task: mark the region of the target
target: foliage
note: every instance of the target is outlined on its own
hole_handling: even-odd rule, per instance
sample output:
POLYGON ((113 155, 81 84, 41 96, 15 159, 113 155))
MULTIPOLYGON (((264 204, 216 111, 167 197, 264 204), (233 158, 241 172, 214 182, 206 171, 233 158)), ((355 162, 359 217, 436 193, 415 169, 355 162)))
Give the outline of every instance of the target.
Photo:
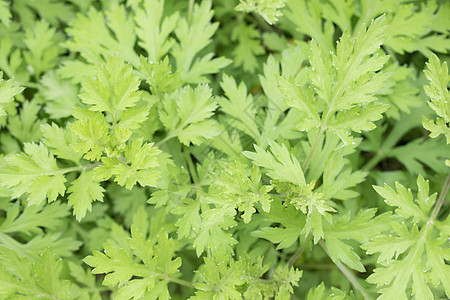
POLYGON ((325 0, 210 0, 206 1, 138 0, 0 1, 0 299, 256 299, 441 299, 450 297, 450 223, 448 199, 450 184, 450 101, 448 64, 450 47, 449 1, 325 0))

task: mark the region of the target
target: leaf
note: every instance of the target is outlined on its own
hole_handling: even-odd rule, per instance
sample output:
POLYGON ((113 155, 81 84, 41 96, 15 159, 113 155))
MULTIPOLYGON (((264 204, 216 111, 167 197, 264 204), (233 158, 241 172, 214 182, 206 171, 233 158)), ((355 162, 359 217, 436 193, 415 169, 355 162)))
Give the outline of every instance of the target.
POLYGON ((420 138, 412 141, 405 145, 397 147, 386 153, 385 157, 394 157, 400 161, 409 171, 412 174, 426 174, 423 165, 429 166, 429 168, 438 173, 444 173, 447 169, 444 163, 445 158, 449 157, 450 147, 444 144, 442 139, 425 140, 420 138))
POLYGON ((277 249, 281 249, 288 248, 298 240, 305 222, 305 216, 291 206, 285 207, 278 201, 273 201, 270 212, 261 212, 267 219, 274 223, 280 223, 286 228, 274 227, 264 227, 253 232, 252 233, 253 236, 266 239, 273 243, 278 243, 277 249))
POLYGON ((351 246, 344 242, 347 240, 354 240, 360 243, 367 242, 371 236, 374 236, 380 232, 386 231, 390 229, 389 222, 393 219, 387 214, 381 215, 375 218, 374 219, 376 209, 369 209, 364 211, 362 210, 352 219, 349 212, 340 217, 334 216, 333 218, 333 222, 324 226, 325 240, 329 254, 334 263, 337 264, 341 261, 348 266, 360 272, 364 272, 365 268, 361 261, 361 259, 351 246))
POLYGON ((74 16, 73 6, 71 6, 56 0, 44 0, 37 2, 32 2, 24 0, 18 0, 13 3, 12 7, 14 11, 18 13, 20 21, 24 26, 26 28, 32 28, 35 24, 35 14, 39 15, 41 19, 45 20, 55 27, 60 22, 65 23, 70 21, 74 16))
POLYGON ((209 119, 218 105, 212 100, 211 89, 206 85, 200 85, 193 89, 187 86, 174 92, 170 95, 166 96, 163 101, 164 110, 160 112, 160 120, 169 131, 169 137, 173 136, 177 136, 183 144, 188 145, 191 143, 196 144, 200 144, 207 139, 211 139, 220 133, 216 120, 209 119))
POLYGON ((9 7, 9 3, 3 0, 1 1, 0 2, 0 21, 5 24, 5 26, 9 27, 11 16, 10 10, 9 7))
POLYGON ((122 248, 108 243, 104 243, 105 253, 94 251, 92 256, 87 256, 83 261, 94 268, 92 272, 95 274, 106 274, 103 284, 110 286, 118 285, 119 287, 115 296, 116 299, 125 299, 138 298, 143 296, 158 297, 165 299, 169 297, 169 292, 167 286, 168 283, 167 278, 176 278, 178 273, 178 269, 181 265, 181 258, 172 259, 175 254, 174 240, 168 238, 166 233, 160 232, 156 241, 147 240, 147 233, 145 228, 139 228, 138 221, 144 221, 144 225, 149 226, 146 212, 142 213, 143 220, 139 220, 139 214, 135 215, 131 229, 131 236, 127 240, 127 249, 122 248))
POLYGON ((19 114, 14 116, 9 116, 9 123, 7 127, 11 134, 21 142, 38 142, 42 135, 40 129, 41 124, 45 124, 45 119, 43 120, 39 118, 39 113, 41 106, 34 100, 30 101, 23 102, 22 107, 19 114))
POLYGON ((210 40, 218 28, 218 23, 210 23, 213 13, 211 9, 211 1, 202 1, 201 5, 195 4, 193 10, 194 17, 190 23, 184 18, 180 18, 174 33, 179 41, 173 46, 172 53, 177 63, 177 71, 179 71, 183 80, 188 83, 198 83, 205 82, 205 75, 217 73, 221 69, 231 63, 231 61, 222 57, 217 58, 213 58, 213 53, 208 53, 196 60, 195 57, 200 51, 210 44, 210 40))
POLYGON ((76 142, 76 138, 71 130, 64 129, 59 127, 54 123, 50 124, 52 125, 46 124, 41 125, 41 129, 43 137, 42 140, 45 145, 50 149, 54 155, 61 159, 65 159, 70 160, 78 164, 81 158, 82 154, 73 150, 72 145, 76 142))
POLYGON ((388 299, 395 297, 402 299, 406 299, 411 295, 421 298, 434 298, 428 283, 438 286, 441 282, 448 297, 450 293, 450 285, 444 274, 450 270, 444 260, 449 254, 446 244, 447 234, 437 224, 441 223, 435 219, 434 211, 429 218, 429 212, 435 201, 437 194, 429 195, 429 183, 419 176, 417 180, 418 191, 417 196, 417 204, 413 202, 412 192, 396 182, 396 191, 389 187, 375 187, 376 191, 383 197, 388 205, 398 207, 395 211, 400 218, 394 222, 390 222, 391 231, 382 234, 378 233, 368 242, 361 247, 367 250, 367 254, 380 253, 378 260, 379 266, 375 269, 373 274, 368 277, 367 281, 377 285, 381 294, 380 299, 388 299))
POLYGON ((62 79, 60 73, 50 70, 41 77, 40 84, 40 91, 45 101, 44 110, 50 115, 52 119, 59 119, 71 116, 73 107, 80 107, 81 103, 77 95, 78 93, 78 88, 70 83, 69 81, 62 79))
POLYGON ((217 298, 226 299, 241 299, 241 293, 236 288, 243 283, 242 276, 240 276, 240 270, 232 261, 229 267, 225 262, 217 262, 211 258, 205 257, 203 267, 200 272, 201 282, 195 284, 195 286, 198 291, 194 297, 188 298, 192 300, 196 300, 217 298))
POLYGON ((73 208, 73 213, 78 221, 85 217, 87 211, 91 211, 93 201, 99 201, 103 202, 103 193, 105 190, 101 187, 99 183, 94 180, 93 173, 92 171, 83 171, 77 179, 73 181, 71 186, 67 189, 70 194, 68 197, 68 202, 73 208))
POLYGON ((15 233, 20 232, 30 236, 33 234, 39 234, 43 232, 42 228, 48 229, 57 229, 61 225, 62 219, 68 215, 68 210, 67 206, 59 203, 53 203, 48 205, 43 208, 35 205, 23 208, 23 211, 20 211, 20 206, 17 201, 15 204, 9 207, 5 220, 0 225, 0 232, 7 233, 15 233))
POLYGON ((35 78, 39 78, 42 73, 48 70, 55 68, 59 62, 59 55, 64 51, 60 44, 62 40, 63 36, 53 28, 45 21, 40 21, 35 23, 33 27, 29 29, 25 32, 25 37, 24 42, 28 49, 23 55, 26 62, 31 69, 30 73, 34 75, 35 78))
POLYGON ((447 87, 450 81, 450 76, 448 73, 447 63, 445 62, 441 65, 438 57, 433 54, 427 64, 428 70, 424 71, 425 75, 430 82, 430 85, 424 86, 424 90, 431 99, 428 103, 431 108, 436 112, 437 116, 435 122, 424 117, 422 123, 425 128, 431 132, 429 137, 436 137, 442 134, 446 136, 448 145, 450 142, 450 129, 448 125, 450 121, 450 92, 447 87))
MULTIPOLYGON (((65 46, 72 52, 79 52, 82 57, 88 62, 95 65, 100 63, 104 63, 104 59, 115 53, 126 61, 131 63, 135 66, 139 66, 139 58, 134 50, 134 46, 136 41, 135 24, 133 20, 127 13, 126 8, 122 5, 113 5, 103 12, 96 10, 92 5, 86 14, 79 14, 67 29, 67 33, 72 37, 66 40, 65 46)), ((82 79, 83 73, 79 74, 79 70, 89 70, 89 65, 81 61, 67 61, 62 70, 64 77, 73 78, 78 82, 82 79)), ((84 72, 86 74, 90 73, 84 72)))
POLYGON ((82 81, 82 90, 80 97, 85 104, 90 105, 89 109, 93 111, 108 112, 113 116, 113 121, 115 121, 118 112, 123 111, 130 107, 133 107, 140 98, 140 93, 138 89, 140 82, 139 78, 133 71, 131 65, 126 65, 122 59, 117 55, 107 56, 106 65, 100 65, 97 69, 95 77, 88 77, 82 81))
POLYGON ((237 85, 233 78, 225 74, 222 79, 221 86, 227 98, 222 97, 218 99, 218 103, 220 104, 221 110, 229 115, 233 118, 231 124, 251 137, 255 140, 259 140, 260 133, 255 119, 256 111, 253 101, 253 97, 247 94, 247 90, 244 83, 237 85))
POLYGON ((283 15, 279 10, 283 8, 285 5, 286 0, 240 0, 240 3, 236 6, 236 10, 240 11, 249 12, 254 12, 259 14, 265 19, 268 24, 273 24, 279 20, 277 19, 283 15))
POLYGON ((19 94, 24 90, 24 88, 19 86, 19 85, 12 80, 4 81, 3 78, 3 72, 0 72, 0 117, 5 116, 6 116, 6 112, 5 109, 8 105, 14 101, 14 97, 19 94))
POLYGON ((157 62, 167 54, 176 41, 168 36, 175 30, 179 16, 178 12, 163 18, 163 16, 165 1, 161 0, 156 1, 146 0, 144 3, 144 9, 136 11, 136 15, 135 20, 138 27, 136 31, 137 35, 140 39, 138 43, 147 52, 149 61, 155 63, 157 62))
POLYGON ((57 260, 52 252, 48 249, 40 255, 37 264, 25 258, 19 258, 13 251, 9 250, 3 246, 0 246, 0 296, 5 297, 19 297, 27 296, 32 298, 39 297, 63 299, 69 299, 70 295, 68 292, 71 284, 70 281, 61 279, 61 275, 63 266, 61 259, 57 260))
POLYGON ((299 162, 292 153, 288 150, 284 144, 280 145, 274 142, 269 142, 270 148, 272 153, 264 151, 261 147, 254 145, 256 152, 243 151, 243 154, 254 162, 255 165, 268 169, 267 175, 273 179, 292 183, 301 186, 307 185, 306 183, 302 169, 299 162))
POLYGON ((70 131, 78 137, 78 141, 75 142, 72 147, 77 152, 84 153, 83 158, 90 160, 99 160, 105 150, 105 146, 109 143, 110 139, 108 132, 109 125, 106 121, 104 115, 99 112, 95 112, 81 109, 73 109, 73 115, 78 120, 70 125, 70 131))
POLYGON ((170 64, 167 55, 162 61, 154 62, 145 58, 141 57, 141 61, 140 69, 145 73, 146 81, 150 86, 151 93, 156 95, 166 93, 171 93, 182 85, 182 80, 180 76, 179 72, 172 72, 172 68, 170 64))
POLYGON ((253 27, 241 22, 238 26, 234 27, 231 36, 231 40, 237 42, 237 46, 233 49, 232 54, 234 58, 234 63, 238 66, 242 66, 244 70, 248 72, 253 73, 258 66, 257 56, 262 54, 265 52, 263 47, 260 44, 260 33, 253 27))
POLYGON ((94 169, 94 179, 99 180, 107 180, 114 175, 116 183, 129 189, 131 189, 138 181, 141 186, 156 186, 160 173, 157 167, 159 166, 158 160, 158 156, 161 152, 159 149, 148 143, 143 144, 142 139, 139 139, 134 141, 126 147, 124 159, 120 160, 118 158, 104 157, 102 159, 103 165, 100 165, 94 169))
POLYGON ((10 155, 3 158, 0 163, 0 181, 2 185, 12 190, 12 197, 17 198, 27 193, 27 199, 29 204, 37 205, 48 199, 48 202, 55 201, 59 195, 63 196, 65 192, 66 188, 64 184, 66 180, 63 174, 57 165, 54 157, 43 144, 24 143, 24 152, 16 155, 10 155))

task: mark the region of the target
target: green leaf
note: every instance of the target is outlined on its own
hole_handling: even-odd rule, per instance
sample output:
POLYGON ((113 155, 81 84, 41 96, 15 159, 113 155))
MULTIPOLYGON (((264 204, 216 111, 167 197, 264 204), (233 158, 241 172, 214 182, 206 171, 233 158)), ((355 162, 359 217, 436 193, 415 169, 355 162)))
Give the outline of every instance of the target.
POLYGON ((160 176, 158 157, 161 152, 159 149, 148 143, 143 144, 142 139, 134 141, 126 147, 124 154, 124 158, 118 159, 120 158, 102 157, 102 165, 100 165, 94 169, 94 178, 97 180, 107 180, 114 175, 116 183, 129 189, 131 189, 138 181, 141 186, 156 186, 157 180, 160 176))
POLYGON ((273 243, 278 243, 277 249, 283 249, 289 247, 296 242, 299 238, 305 222, 305 218, 303 214, 291 206, 285 207, 278 201, 273 201, 270 212, 261 212, 265 218, 269 220, 273 223, 281 223, 285 228, 277 227, 263 227, 251 233, 253 236, 266 239, 273 243))
POLYGON ((52 152, 55 155, 59 158, 62 159, 70 160, 78 164, 81 158, 82 153, 74 151, 71 145, 72 145, 76 142, 76 138, 71 130, 64 129, 57 126, 56 124, 52 123, 51 125, 47 124, 41 125, 41 129, 43 137, 42 141, 52 152))
POLYGON ((200 271, 201 282, 194 284, 197 290, 196 295, 190 298, 191 300, 214 299, 228 299, 226 300, 242 299, 241 294, 236 287, 243 283, 243 279, 240 275, 240 270, 232 261, 229 267, 225 261, 217 262, 211 258, 205 257, 205 262, 200 271))
POLYGON ((79 109, 73 109, 73 115, 78 120, 70 125, 70 131, 74 133, 79 139, 73 145, 73 149, 77 152, 84 153, 83 158, 90 160, 99 160, 105 150, 106 145, 110 142, 110 138, 108 135, 108 129, 109 125, 102 113, 79 109))
POLYGON ((400 184, 396 184, 396 191, 389 187, 375 187, 376 191, 384 198, 386 203, 390 206, 398 207, 395 211, 400 218, 396 221, 390 223, 391 230, 383 234, 379 232, 372 236, 371 240, 362 246, 368 254, 379 253, 378 265, 373 274, 368 277, 367 281, 377 285, 381 294, 380 299, 390 299, 394 297, 407 300, 410 295, 425 299, 433 299, 433 294, 429 286, 429 282, 436 287, 441 284, 443 285, 446 295, 450 295, 449 282, 445 274, 449 272, 450 268, 445 262, 445 258, 450 254, 446 246, 448 234, 443 231, 439 221, 435 219, 434 211, 430 218, 428 216, 437 194, 429 195, 428 181, 419 176, 417 180, 418 191, 417 196, 417 205, 413 200, 412 193, 400 184))
POLYGON ((7 127, 11 134, 21 142, 37 142, 41 137, 41 133, 40 126, 45 123, 45 119, 40 119, 38 115, 41 107, 34 99, 33 101, 29 101, 23 102, 22 107, 19 114, 14 116, 9 116, 9 123, 7 127))
POLYGON ((24 90, 24 88, 19 86, 14 80, 9 79, 11 80, 5 81, 3 79, 3 72, 0 72, 0 117, 6 116, 6 112, 5 110, 7 106, 11 104, 14 100, 14 97, 19 94, 24 90))
POLYGON ((218 103, 220 104, 221 110, 229 115, 233 118, 232 125, 242 131, 258 142, 260 134, 255 118, 256 112, 254 105, 252 96, 247 94, 247 90, 244 83, 237 85, 233 78, 225 74, 222 79, 221 86, 227 98, 222 97, 218 99, 218 103))
POLYGON ((141 61, 140 69, 145 73, 146 82, 150 85, 150 89, 152 93, 156 95, 166 93, 170 93, 174 91, 182 85, 182 80, 178 72, 172 72, 172 68, 170 64, 167 55, 162 61, 154 62, 143 57, 141 57, 141 61))
MULTIPOLYGON (((95 65, 103 63, 105 58, 116 53, 126 61, 131 63, 135 66, 139 66, 139 58, 134 49, 136 41, 135 24, 123 5, 111 5, 109 10, 101 11, 97 11, 92 5, 86 14, 78 14, 66 31, 72 37, 66 40, 65 46, 72 52, 79 52, 82 57, 88 62, 95 65)), ((81 61, 66 61, 62 71, 65 77, 73 78, 78 82, 83 78, 84 74, 93 74, 88 71, 92 70, 91 66, 81 61)), ((121 74, 115 74, 112 76, 118 76, 121 74)))
POLYGON ((231 36, 231 40, 237 42, 237 46, 233 49, 232 54, 234 58, 234 63, 238 66, 242 66, 244 70, 248 72, 253 73, 258 66, 257 56, 265 53, 264 48, 260 44, 260 33, 253 27, 241 22, 238 26, 234 27, 231 36))
POLYGON ((371 236, 375 236, 377 233, 389 230, 390 228, 389 223, 392 219, 388 213, 374 218, 376 209, 370 209, 363 211, 362 210, 353 218, 350 217, 350 212, 340 217, 334 216, 332 224, 325 224, 324 229, 325 237, 324 237, 328 250, 329 255, 335 264, 337 264, 341 261, 348 266, 358 271, 363 272, 365 271, 364 265, 361 263, 361 259, 351 246, 344 242, 347 240, 354 240, 360 243, 367 242, 371 236))
POLYGON ((240 3, 236 6, 236 10, 240 11, 249 12, 253 12, 257 13, 263 17, 269 24, 273 24, 279 20, 277 19, 283 15, 279 10, 283 8, 285 5, 286 0, 240 0, 240 3))
POLYGON ((71 116, 73 107, 80 107, 81 103, 78 97, 78 88, 70 83, 69 81, 62 79, 60 73, 50 70, 45 73, 41 78, 40 83, 40 91, 45 101, 44 110, 50 115, 52 119, 59 119, 71 116))
POLYGON ((68 206, 58 203, 53 203, 48 205, 43 208, 35 205, 25 207, 21 213, 19 202, 16 202, 15 204, 9 207, 6 217, 0 225, 0 232, 7 233, 11 233, 9 234, 20 232, 30 236, 33 234, 39 234, 43 232, 42 227, 48 230, 57 229, 61 225, 62 219, 68 215, 68 206))
POLYGON ((163 17, 165 1, 161 0, 154 1, 146 0, 143 5, 144 9, 136 11, 136 15, 135 20, 138 27, 136 31, 137 35, 141 40, 137 43, 147 52, 149 61, 155 63, 165 56, 175 43, 174 39, 169 37, 175 28, 177 24, 179 16, 178 12, 175 13, 167 17, 163 17))
POLYGON ((59 55, 64 51, 60 44, 62 41, 63 36, 52 27, 45 21, 40 21, 35 23, 33 27, 29 29, 25 32, 25 37, 24 42, 28 49, 23 55, 28 65, 31 69, 30 73, 34 75, 35 78, 39 78, 42 73, 48 70, 55 68, 59 62, 59 55))
POLYGON ((216 121, 210 118, 213 114, 217 106, 211 95, 211 89, 206 85, 200 85, 193 89, 188 86, 177 90, 173 93, 165 97, 163 101, 164 110, 160 112, 160 118, 162 123, 169 131, 169 137, 173 137, 177 136, 183 144, 187 145, 191 144, 200 144, 207 139, 211 139, 220 133, 219 128, 216 121))
POLYGON ((221 69, 231 63, 231 61, 222 57, 217 58, 213 58, 214 53, 207 53, 198 59, 194 59, 200 51, 210 44, 210 40, 218 28, 219 23, 210 23, 213 13, 211 9, 211 1, 202 1, 201 5, 195 4, 193 11, 194 18, 190 22, 184 18, 180 18, 174 33, 180 41, 173 46, 172 53, 177 63, 177 69, 181 74, 182 79, 188 83, 198 83, 205 82, 205 75, 217 73, 221 69))
POLYGON ((125 299, 138 298, 144 296, 165 299, 169 299, 169 292, 167 286, 171 278, 176 278, 178 274, 178 269, 181 265, 181 258, 172 259, 175 254, 175 248, 174 241, 168 238, 166 232, 160 232, 156 241, 147 240, 147 236, 148 218, 146 213, 142 211, 141 216, 135 215, 131 229, 131 236, 127 240, 127 248, 120 248, 109 243, 104 243, 105 254, 97 251, 93 251, 93 256, 88 256, 83 261, 94 268, 92 272, 95 274, 106 274, 103 284, 109 286, 118 285, 119 288, 115 294, 115 299, 125 299), (144 227, 138 225, 139 222, 143 222, 144 227))
POLYGON ((10 155, 3 158, 0 163, 0 181, 2 185, 12 190, 12 197, 17 198, 25 194, 27 195, 28 203, 37 205, 48 199, 48 202, 55 201, 59 195, 63 196, 65 192, 66 188, 64 184, 66 180, 64 176, 64 171, 60 170, 52 153, 49 153, 48 149, 42 144, 24 143, 24 152, 16 155, 10 155))
POLYGON ((423 126, 430 131, 430 137, 436 137, 442 134, 446 136, 448 145, 450 142, 450 129, 448 125, 450 121, 450 92, 447 87, 450 81, 450 77, 448 70, 447 63, 445 62, 441 65, 438 57, 433 54, 427 64, 428 70, 424 71, 425 75, 430 82, 430 85, 424 86, 424 90, 431 99, 428 103, 431 108, 436 112, 437 116, 435 121, 430 120, 423 116, 423 126))
POLYGON ((69 299, 70 295, 69 289, 71 285, 70 281, 61 279, 63 264, 61 259, 57 260, 52 252, 48 249, 42 253, 37 262, 33 262, 25 258, 19 258, 13 251, 9 250, 3 246, 0 246, 0 296, 6 299, 11 298, 24 297, 35 298, 37 297, 45 299, 69 299))
POLYGON ((93 171, 83 171, 77 179, 73 181, 71 186, 69 188, 67 192, 71 194, 68 197, 68 202, 73 208, 73 213, 78 221, 85 217, 87 211, 91 211, 93 201, 99 201, 103 202, 103 193, 105 190, 101 187, 99 183, 94 180, 93 175, 93 171))
POLYGON ((0 21, 3 23, 8 27, 9 27, 11 16, 10 10, 9 7, 9 3, 3 0, 1 1, 0 2, 0 21))
POLYGON ((28 1, 24 0, 18 0, 13 3, 12 7, 14 11, 18 13, 20 21, 25 28, 33 28, 35 25, 35 14, 39 15, 41 19, 45 20, 55 27, 59 22, 66 23, 70 21, 74 16, 73 6, 71 6, 56 0, 44 0, 37 2, 28 1))
POLYGON ((134 106, 136 102, 140 100, 140 93, 138 90, 140 82, 139 78, 133 71, 131 66, 126 64, 118 55, 107 56, 106 65, 100 65, 97 69, 95 77, 87 77, 82 82, 82 90, 80 97, 85 104, 90 105, 89 109, 93 111, 108 112, 112 115, 114 122, 118 113, 134 106))
POLYGON ((268 170, 267 175, 273 179, 292 183, 301 186, 306 185, 304 174, 299 162, 293 154, 288 150, 284 144, 280 145, 274 142, 269 142, 270 148, 272 153, 264 151, 261 147, 254 145, 256 152, 243 151, 243 154, 247 157, 252 160, 255 165, 263 167, 268 170))

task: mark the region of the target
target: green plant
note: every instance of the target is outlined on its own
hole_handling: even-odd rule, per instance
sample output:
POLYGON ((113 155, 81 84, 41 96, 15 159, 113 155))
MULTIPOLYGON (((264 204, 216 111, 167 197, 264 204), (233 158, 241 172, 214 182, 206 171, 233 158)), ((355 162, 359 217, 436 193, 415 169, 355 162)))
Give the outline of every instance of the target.
POLYGON ((450 46, 449 1, 326 0, 216 0, 212 1, 138 0, 0 1, 0 166, 0 298, 5 299, 383 299, 438 299, 450 297, 450 218, 447 192, 450 186, 450 99, 448 66, 450 46))

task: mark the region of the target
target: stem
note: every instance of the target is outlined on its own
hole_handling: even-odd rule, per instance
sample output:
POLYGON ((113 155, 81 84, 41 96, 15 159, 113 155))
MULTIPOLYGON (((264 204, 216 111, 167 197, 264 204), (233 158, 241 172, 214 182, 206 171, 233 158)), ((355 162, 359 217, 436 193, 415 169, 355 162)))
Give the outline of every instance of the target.
POLYGON ((65 174, 71 172, 79 171, 89 169, 91 169, 103 164, 104 163, 98 162, 100 163, 96 163, 83 166, 72 167, 56 170, 51 172, 33 173, 31 174, 36 175, 45 176, 49 176, 57 174, 65 174))
POLYGON ((39 84, 31 82, 22 82, 18 81, 18 84, 22 86, 30 88, 39 89, 39 84))
POLYGON ((318 145, 319 141, 322 136, 322 135, 324 132, 324 128, 320 128, 322 129, 320 130, 312 144, 308 154, 305 160, 304 160, 302 169, 304 173, 306 171, 308 167, 313 154, 318 145))
POLYGON ((187 147, 184 146, 183 153, 187 162, 189 171, 191 175, 192 179, 195 184, 198 184, 199 182, 199 181, 195 167, 190 154, 188 150, 187 152, 187 147))
POLYGON ((195 0, 189 0, 188 8, 188 12, 187 17, 188 23, 190 26, 191 22, 193 13, 194 4, 195 0))
POLYGON ((304 243, 291 257, 288 261, 288 264, 290 268, 299 258, 303 252, 306 248, 308 244, 312 237, 311 233, 310 235, 309 233, 304 243))
POLYGON ((175 135, 173 131, 172 133, 168 135, 163 139, 159 141, 156 143, 155 144, 156 147, 159 147, 160 146, 172 138, 176 136, 176 133, 175 135))
POLYGON ((363 171, 369 171, 371 170, 384 158, 381 152, 377 152, 362 168, 363 171))
MULTIPOLYGON (((355 288, 363 295, 364 299, 368 300, 372 299, 367 292, 359 283, 356 276, 344 265, 340 262, 336 265, 339 269, 354 287, 355 288)), ((319 243, 329 257, 329 253, 325 243, 322 239, 319 242, 319 243)))
POLYGON ((389 55, 392 60, 398 65, 399 65, 399 62, 395 54, 390 48, 386 46, 387 47, 383 47, 385 50, 389 55))
POLYGON ((257 23, 258 26, 262 29, 266 31, 275 31, 274 27, 270 26, 259 14, 252 12, 252 15, 257 23))
POLYGON ((191 282, 184 280, 176 278, 172 278, 168 276, 167 275, 167 280, 172 281, 170 282, 176 283, 180 285, 185 286, 190 288, 194 288, 193 284, 191 282))
POLYGON ((433 210, 429 221, 427 222, 433 224, 435 219, 439 211, 442 206, 445 199, 447 193, 450 187, 450 173, 447 177, 445 182, 438 199, 435 206, 433 210))

